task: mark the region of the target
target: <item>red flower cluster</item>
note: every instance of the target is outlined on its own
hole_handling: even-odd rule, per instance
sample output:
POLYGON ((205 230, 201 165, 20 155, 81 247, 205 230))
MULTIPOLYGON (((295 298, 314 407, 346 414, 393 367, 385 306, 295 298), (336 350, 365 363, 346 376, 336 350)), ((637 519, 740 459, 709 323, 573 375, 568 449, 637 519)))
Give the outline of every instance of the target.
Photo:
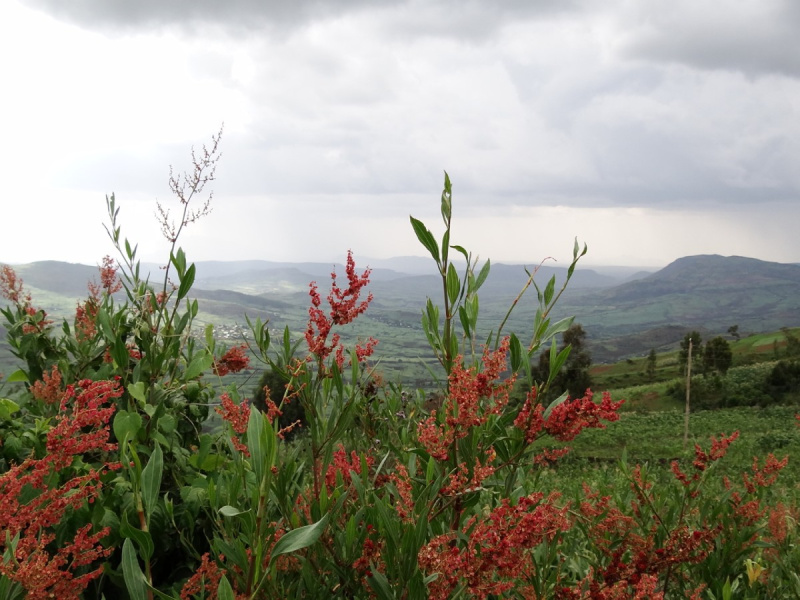
POLYGON ((52 365, 50 373, 43 372, 41 381, 34 382, 30 390, 34 398, 50 405, 54 404, 62 399, 63 390, 61 386, 62 382, 62 377, 57 365, 52 365))
MULTIPOLYGON (((220 396, 221 405, 214 410, 222 416, 223 420, 229 423, 235 434, 242 435, 246 433, 248 426, 250 414, 250 405, 245 401, 237 406, 226 392, 220 396)), ((249 451, 246 445, 241 441, 237 435, 232 435, 231 440, 234 447, 247 456, 249 456, 249 451)))
POLYGON ((537 400, 537 393, 535 387, 528 395, 523 406, 514 422, 515 426, 523 431, 526 442, 531 443, 545 432, 560 441, 571 441, 585 428, 605 428, 602 420, 613 422, 619 419, 618 411, 624 401, 613 402, 609 393, 604 391, 601 403, 594 402, 592 390, 587 390, 583 398, 569 399, 553 408, 547 418, 544 417, 544 408, 537 400))
POLYGON ((249 358, 246 352, 248 347, 244 344, 232 347, 228 350, 218 359, 215 358, 212 368, 215 374, 222 377, 230 373, 236 373, 249 367, 249 358))
MULTIPOLYGON (((351 478, 351 471, 359 475, 362 473, 362 460, 355 451, 351 451, 349 456, 341 444, 333 454, 333 462, 328 466, 325 477, 325 484, 330 493, 336 488, 337 476, 340 475, 345 485, 349 485, 351 478)), ((365 461, 368 470, 374 465, 374 458, 366 455, 365 461)))
POLYGON ((122 288, 122 283, 117 275, 118 267, 110 256, 106 255, 102 260, 102 266, 99 267, 100 273, 101 287, 107 294, 111 295, 121 290, 122 288))
POLYGON ((24 292, 22 279, 18 277, 14 269, 9 265, 4 264, 0 269, 0 295, 14 304, 21 304, 26 305, 31 302, 31 298, 30 294, 25 294, 24 292))
POLYGON ((505 367, 509 339, 505 339, 494 353, 485 348, 482 360, 483 368, 480 372, 472 368, 465 368, 461 357, 455 362, 448 381, 449 394, 444 403, 445 421, 442 425, 437 422, 436 411, 418 425, 418 439, 429 454, 439 460, 446 460, 453 441, 466 437, 472 429, 486 423, 490 414, 500 414, 508 401, 508 395, 514 380, 508 380, 496 383, 505 367))
MULTIPOLYGON (((346 270, 348 281, 348 286, 344 291, 337 285, 335 271, 331 273, 332 282, 331 291, 327 299, 331 309, 328 315, 321 309, 322 301, 316 282, 311 282, 309 294, 311 298, 311 307, 309 307, 309 319, 305 335, 310 353, 315 356, 321 361, 328 357, 337 346, 340 339, 339 335, 335 334, 328 340, 333 325, 344 325, 350 323, 367 309, 374 296, 370 293, 366 300, 360 301, 360 297, 362 290, 369 282, 370 269, 366 269, 360 276, 356 274, 352 252, 348 251, 346 270)), ((371 349, 369 343, 366 348, 371 349)))
POLYGON ((718 439, 712 436, 712 447, 708 453, 703 450, 699 445, 695 444, 695 459, 693 463, 695 471, 691 478, 681 470, 678 461, 672 461, 671 466, 672 471, 676 478, 686 487, 700 479, 702 472, 704 472, 710 464, 724 457, 730 444, 737 439, 739 435, 738 430, 728 437, 722 436, 718 439))
MULTIPOLYGON (((91 467, 85 475, 72 477, 54 486, 53 479, 67 472, 76 457, 115 450, 116 445, 108 443, 109 433, 108 424, 114 411, 113 400, 123 394, 117 381, 83 381, 76 386, 69 386, 63 395, 57 423, 47 434, 47 454, 41 459, 29 458, 0 476, 0 529, 6 533, 0 541, 0 550, 13 556, 13 560, 0 561, 0 574, 24 588, 29 599, 60 598, 77 600, 89 583, 103 573, 102 567, 89 571, 84 568, 110 554, 112 550, 101 547, 101 540, 110 532, 108 527, 90 535, 91 524, 79 529, 72 540, 58 548, 53 547, 56 537, 53 529, 67 513, 81 508, 101 495, 99 472, 91 467)), ((118 464, 106 464, 106 468, 116 468, 118 464)))
POLYGON ((506 499, 486 517, 481 519, 474 517, 467 522, 459 535, 452 533, 437 536, 419 551, 418 558, 420 567, 428 574, 438 574, 437 578, 429 584, 430 599, 447 599, 459 585, 464 584, 469 596, 484 599, 494 595, 501 595, 514 587, 517 582, 525 580, 525 575, 536 570, 533 558, 528 551, 546 540, 551 541, 560 532, 569 528, 567 517, 567 507, 560 508, 556 507, 557 494, 546 498, 540 493, 521 498, 514 507, 506 499), (457 540, 462 537, 468 541, 460 548, 457 540))

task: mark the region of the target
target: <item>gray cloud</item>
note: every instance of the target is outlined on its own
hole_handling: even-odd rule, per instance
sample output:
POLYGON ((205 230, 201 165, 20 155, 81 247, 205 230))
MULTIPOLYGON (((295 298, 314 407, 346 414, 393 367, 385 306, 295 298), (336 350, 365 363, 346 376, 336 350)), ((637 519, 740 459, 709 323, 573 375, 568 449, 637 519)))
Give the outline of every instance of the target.
POLYGON ((692 0, 683 0, 667 3, 651 0, 633 3, 634 9, 622 20, 627 32, 622 46, 624 55, 651 60, 676 62, 705 70, 723 69, 742 72, 750 76, 773 73, 796 77, 800 74, 800 4, 792 0, 739 0, 723 3, 692 0))

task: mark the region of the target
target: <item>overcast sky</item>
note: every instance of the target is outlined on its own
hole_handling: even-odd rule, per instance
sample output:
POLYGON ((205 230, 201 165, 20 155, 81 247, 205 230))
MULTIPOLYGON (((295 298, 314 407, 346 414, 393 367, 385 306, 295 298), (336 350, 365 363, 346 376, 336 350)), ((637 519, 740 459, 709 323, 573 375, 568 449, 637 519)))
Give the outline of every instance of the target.
POLYGON ((445 169, 454 181, 454 241, 493 261, 535 263, 549 255, 566 264, 575 238, 590 245, 586 264, 661 266, 688 254, 735 254, 782 262, 800 262, 800 3, 795 0, 573 0, 316 0, 137 0, 4 0, 0 5, 0 169, 3 199, 0 262, 22 263, 47 258, 95 264, 112 249, 104 233, 105 195, 115 191, 124 234, 139 244, 142 259, 162 261, 166 246, 155 219, 156 200, 170 206, 169 167, 188 169, 191 149, 206 143, 225 122, 212 213, 188 229, 182 243, 190 260, 239 259, 342 261, 350 248, 358 259, 424 254, 408 222, 409 213, 423 220, 440 236, 439 198, 445 169))

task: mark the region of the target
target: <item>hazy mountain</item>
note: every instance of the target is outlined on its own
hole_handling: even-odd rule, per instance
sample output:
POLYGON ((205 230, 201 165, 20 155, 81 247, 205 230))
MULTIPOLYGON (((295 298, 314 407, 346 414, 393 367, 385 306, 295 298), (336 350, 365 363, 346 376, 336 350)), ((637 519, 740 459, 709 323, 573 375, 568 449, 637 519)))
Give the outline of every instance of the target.
MULTIPOLYGON (((710 333, 723 333, 730 325, 739 325, 741 331, 757 332, 800 325, 800 265, 767 262, 750 258, 702 255, 681 258, 652 274, 632 269, 608 268, 577 269, 567 293, 563 297, 553 318, 573 314, 586 330, 596 361, 610 360, 677 343, 688 329, 706 328, 710 333)), ((307 317, 308 283, 316 279, 323 295, 327 294, 332 269, 344 281, 344 266, 321 263, 285 263, 265 261, 196 262, 197 274, 193 296, 198 299, 205 319, 222 324, 243 323, 245 314, 267 318, 278 327, 287 322, 294 330, 301 330, 307 317)), ((427 297, 438 300, 442 292, 440 278, 422 265, 434 265, 429 259, 406 257, 375 262, 369 289, 375 297, 363 325, 365 335, 382 334, 384 349, 396 342, 411 345, 406 336, 419 327, 419 315, 427 297)), ((74 308, 74 299, 86 296, 86 282, 98 276, 97 267, 53 261, 43 261, 15 267, 27 286, 53 315, 68 316, 74 308)), ((492 264, 491 274, 481 292, 481 315, 495 327, 528 278, 522 265, 492 264)), ((534 289, 528 290, 529 295, 518 307, 508 327, 524 333, 530 326, 536 306, 534 289)), ((542 289, 553 274, 560 284, 567 269, 546 264, 537 272, 535 281, 542 289)), ((164 275, 154 264, 143 267, 158 281, 164 275)), ((425 343, 420 330, 420 343, 425 343)))

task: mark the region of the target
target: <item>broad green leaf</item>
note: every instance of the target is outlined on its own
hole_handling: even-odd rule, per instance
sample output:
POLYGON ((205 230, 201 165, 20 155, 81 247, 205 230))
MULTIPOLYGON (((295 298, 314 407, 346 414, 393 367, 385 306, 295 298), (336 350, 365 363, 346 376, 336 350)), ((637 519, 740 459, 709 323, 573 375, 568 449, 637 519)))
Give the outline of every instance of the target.
POLYGON ((137 413, 132 413, 125 410, 119 410, 114 418, 113 430, 119 444, 121 445, 127 440, 134 440, 142 424, 142 417, 137 413))
POLYGON ((440 262, 438 245, 432 234, 420 220, 416 219, 412 216, 410 219, 412 226, 419 241, 430 253, 438 265, 440 262))
POLYGON ((146 466, 142 472, 142 494, 148 522, 157 503, 160 492, 161 483, 163 472, 163 454, 159 444, 156 444, 153 452, 146 466))
POLYGON ((316 542, 324 531, 329 518, 329 512, 315 523, 292 530, 279 539, 274 546, 270 558, 271 564, 278 556, 294 552, 312 545, 316 542))
POLYGON ((19 369, 10 374, 5 380, 10 383, 13 382, 28 382, 28 376, 26 372, 21 369, 19 369))
POLYGON ((173 415, 169 414, 165 414, 158 419, 157 426, 161 431, 167 435, 175 431, 177 424, 177 420, 173 415))
POLYGON ((147 580, 139 564, 136 552, 129 538, 124 541, 122 551, 122 564, 123 576, 129 596, 133 600, 147 600, 147 580))
POLYGON ((193 262, 189 267, 184 276, 180 280, 180 285, 179 287, 177 301, 179 301, 187 295, 191 288, 193 284, 195 279, 196 269, 193 262))
POLYGON ((9 398, 0 398, 0 419, 5 420, 10 419, 11 415, 19 411, 20 406, 9 398))
POLYGON ((193 357, 186 370, 185 379, 188 380, 194 379, 202 374, 210 368, 213 363, 213 355, 205 351, 203 351, 193 357))
POLYGON ((138 401, 143 405, 146 403, 145 388, 145 382, 139 381, 140 382, 129 384, 126 388, 131 397, 138 401))

